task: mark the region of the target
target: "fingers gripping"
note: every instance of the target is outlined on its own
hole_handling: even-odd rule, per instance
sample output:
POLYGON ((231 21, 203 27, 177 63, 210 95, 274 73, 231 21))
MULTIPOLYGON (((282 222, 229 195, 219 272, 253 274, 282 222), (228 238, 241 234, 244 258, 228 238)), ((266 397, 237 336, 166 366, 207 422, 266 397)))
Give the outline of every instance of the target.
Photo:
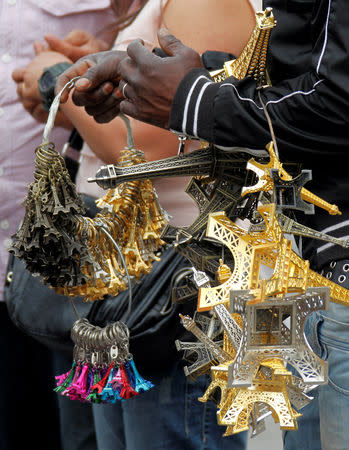
POLYGON ((169 56, 174 56, 182 52, 185 47, 180 40, 175 37, 174 35, 170 34, 168 30, 164 28, 161 28, 158 32, 158 40, 161 47, 169 56))
MULTIPOLYGON (((95 63, 87 59, 84 59, 79 61, 60 75, 56 83, 55 91, 56 95, 58 94, 69 81, 78 76, 82 76, 85 74, 89 67, 95 63)), ((61 103, 65 103, 67 100, 70 92, 64 91, 61 97, 61 103)))

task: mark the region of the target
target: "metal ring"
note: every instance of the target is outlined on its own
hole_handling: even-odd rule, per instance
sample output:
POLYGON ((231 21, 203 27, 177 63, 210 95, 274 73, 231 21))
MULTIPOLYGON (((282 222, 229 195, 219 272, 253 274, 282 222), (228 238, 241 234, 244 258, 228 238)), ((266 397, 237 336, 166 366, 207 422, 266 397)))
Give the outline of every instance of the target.
POLYGON ((125 99, 127 98, 126 94, 125 93, 125 89, 128 84, 127 82, 126 82, 123 87, 122 90, 122 94, 125 99))
POLYGON ((330 268, 334 268, 336 266, 336 262, 335 261, 331 261, 330 264, 330 268))
POLYGON ((344 272, 348 272, 349 270, 349 264, 347 263, 343 265, 343 270, 344 272))
POLYGON ((332 272, 327 272, 326 277, 327 279, 331 279, 332 275, 332 272))
POLYGON ((345 282, 347 277, 346 276, 342 274, 342 276, 341 274, 338 278, 338 282, 342 284, 343 283, 345 282))

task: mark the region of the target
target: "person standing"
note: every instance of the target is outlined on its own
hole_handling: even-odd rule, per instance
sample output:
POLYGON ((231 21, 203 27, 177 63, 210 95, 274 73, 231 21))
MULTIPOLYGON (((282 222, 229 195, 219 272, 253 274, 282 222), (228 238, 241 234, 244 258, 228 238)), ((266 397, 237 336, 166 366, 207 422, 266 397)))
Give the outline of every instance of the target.
MULTIPOLYGON (((1 352, 0 369, 0 382, 2 392, 0 396, 0 447, 4 450, 16 450, 30 444, 38 450, 61 449, 58 427, 59 417, 56 401, 56 394, 52 392, 53 385, 52 354, 44 347, 18 330, 10 320, 3 298, 3 289, 5 282, 8 253, 11 239, 24 215, 24 207, 23 203, 27 190, 27 185, 32 181, 35 157, 34 150, 41 141, 43 126, 31 117, 23 108, 16 91, 16 87, 11 74, 16 67, 28 64, 34 56, 33 43, 48 33, 54 33, 63 38, 78 24, 85 30, 95 34, 115 21, 115 15, 111 9, 109 0, 77 0, 73 2, 68 1, 38 0, 5 0, 0 2, 0 176, 0 345, 1 352)), ((52 134, 58 149, 62 148, 71 131, 58 127, 52 134)), ((80 414, 91 422, 92 418, 89 410, 76 404, 75 415, 80 414)), ((72 438, 70 446, 79 441, 78 436, 68 435, 72 438)), ((93 427, 88 438, 94 443, 93 427)), ((79 447, 94 450, 95 444, 90 447, 79 447)), ((64 426, 63 434, 67 430, 64 426)))
MULTIPOLYGON (((160 44, 169 57, 161 61, 145 50, 140 40, 128 45, 128 56, 111 71, 112 62, 120 57, 116 55, 105 56, 99 61, 95 58, 94 65, 79 82, 73 94, 74 102, 84 107, 89 98, 89 92, 93 92, 95 107, 89 109, 91 115, 97 115, 99 122, 108 121, 120 111, 138 119, 192 137, 204 140, 226 149, 238 146, 261 149, 272 139, 262 103, 266 106, 273 124, 281 161, 302 163, 303 167, 314 171, 310 189, 316 194, 338 204, 342 212, 341 216, 331 217, 317 210, 315 216, 300 217, 303 223, 320 231, 331 233, 336 237, 347 238, 349 222, 348 172, 345 163, 349 139, 348 109, 349 105, 348 75, 349 61, 349 10, 345 0, 270 0, 265 6, 271 7, 278 24, 271 36, 269 74, 273 85, 259 92, 252 77, 240 81, 230 78, 220 83, 214 83, 197 52, 185 46, 165 30, 160 31, 160 44), (110 108, 102 113, 106 98, 100 87, 117 76, 125 81, 119 83, 119 101, 112 114, 110 108), (152 66, 151 76, 144 68, 152 66)), ((349 435, 346 419, 349 409, 348 359, 349 353, 349 307, 332 303, 329 310, 313 314, 307 324, 309 341, 313 347, 329 364, 329 382, 315 391, 314 403, 303 409, 298 431, 285 432, 285 449, 318 449, 331 450, 348 448, 349 435)), ((327 278, 349 289, 349 250, 311 240, 303 246, 303 257, 310 260, 311 267, 322 272, 327 278)), ((64 73, 58 81, 58 87, 74 73, 83 75, 79 61, 72 69, 64 73)))
MULTIPOLYGON (((94 413, 99 450, 107 450, 116 448, 145 449, 166 448, 170 449, 197 448, 221 449, 226 448, 243 449, 246 445, 246 434, 222 438, 223 430, 216 424, 216 408, 212 405, 203 405, 196 400, 205 388, 207 380, 204 376, 195 383, 186 380, 180 362, 181 354, 176 353, 172 342, 171 355, 167 354, 167 360, 158 357, 158 367, 151 363, 140 371, 155 384, 155 388, 135 398, 117 405, 94 405, 94 413)), ((202 50, 210 43, 224 51, 230 50, 238 54, 248 39, 255 23, 253 7, 246 0, 226 0, 219 2, 209 1, 202 4, 201 0, 193 0, 189 3, 182 0, 148 0, 143 8, 130 25, 119 33, 113 48, 114 53, 124 54, 129 43, 136 38, 142 38, 145 46, 151 51, 157 44, 157 30, 164 23, 202 50), (216 18, 220 31, 219 35, 205 34, 212 17, 216 18), (233 22, 225 20, 233 7, 237 10, 233 22), (192 23, 194 16, 200 26, 193 28, 192 23)), ((85 141, 76 185, 81 192, 92 195, 101 194, 94 185, 86 182, 86 178, 94 175, 102 162, 115 163, 126 140, 124 124, 118 118, 103 128, 70 101, 61 106, 61 111, 70 119, 85 141)), ((189 179, 159 180, 154 183, 162 206, 171 216, 171 224, 190 224, 197 215, 197 209, 191 198, 183 191, 189 179)), ((157 159, 160 151, 163 157, 175 155, 178 149, 177 138, 168 132, 131 120, 136 146, 142 150, 148 160, 157 159)), ((118 302, 117 298, 104 301, 98 307, 102 317, 98 322, 99 326, 119 318, 109 315, 113 311, 111 302, 118 302), (106 312, 103 317, 104 304, 106 312)), ((164 348, 169 348, 167 334, 154 335, 153 340, 164 341, 164 348)), ((162 279, 155 280, 154 292, 160 297, 162 279)), ((174 329, 183 330, 176 316, 174 329)), ((138 354, 134 351, 134 358, 138 361, 138 354)), ((39 71, 33 79, 40 77, 39 71)), ((145 361, 147 355, 140 355, 145 361)), ((27 98, 24 91, 23 101, 27 98)), ((62 57, 56 55, 57 61, 62 57)))

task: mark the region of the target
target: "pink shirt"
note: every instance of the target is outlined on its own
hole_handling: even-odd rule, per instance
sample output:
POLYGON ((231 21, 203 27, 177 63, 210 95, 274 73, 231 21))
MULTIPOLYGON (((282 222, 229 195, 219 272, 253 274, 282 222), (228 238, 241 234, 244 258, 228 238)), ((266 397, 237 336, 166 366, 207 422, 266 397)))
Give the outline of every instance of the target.
MULTIPOLYGON (((116 20, 115 16, 110 7, 110 0, 0 0, 0 193, 1 197, 0 204, 0 300, 2 300, 4 283, 11 235, 15 233, 24 215, 23 201, 27 192, 27 186, 33 179, 34 162, 35 158, 34 150, 40 144, 44 125, 39 124, 23 109, 22 104, 18 101, 16 91, 16 84, 10 76, 14 68, 26 66, 34 57, 33 44, 34 40, 42 40, 44 34, 50 33, 62 38, 73 29, 80 28, 95 34, 116 20)), ((61 149, 69 134, 65 129, 53 129, 51 137, 57 149, 61 149)))

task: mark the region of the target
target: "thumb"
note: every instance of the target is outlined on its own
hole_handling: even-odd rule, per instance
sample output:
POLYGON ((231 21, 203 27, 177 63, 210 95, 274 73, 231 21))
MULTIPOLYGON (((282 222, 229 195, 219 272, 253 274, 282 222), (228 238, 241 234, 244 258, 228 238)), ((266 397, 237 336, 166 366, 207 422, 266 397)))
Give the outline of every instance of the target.
POLYGON ((120 61, 120 58, 108 58, 94 66, 89 68, 83 76, 76 82, 75 86, 77 90, 85 91, 94 89, 106 81, 114 81, 119 78, 118 66, 120 61))
POLYGON ((165 28, 160 28, 158 32, 158 41, 161 47, 165 52, 166 54, 170 56, 174 56, 179 53, 185 47, 179 39, 178 39, 173 35, 165 28))

